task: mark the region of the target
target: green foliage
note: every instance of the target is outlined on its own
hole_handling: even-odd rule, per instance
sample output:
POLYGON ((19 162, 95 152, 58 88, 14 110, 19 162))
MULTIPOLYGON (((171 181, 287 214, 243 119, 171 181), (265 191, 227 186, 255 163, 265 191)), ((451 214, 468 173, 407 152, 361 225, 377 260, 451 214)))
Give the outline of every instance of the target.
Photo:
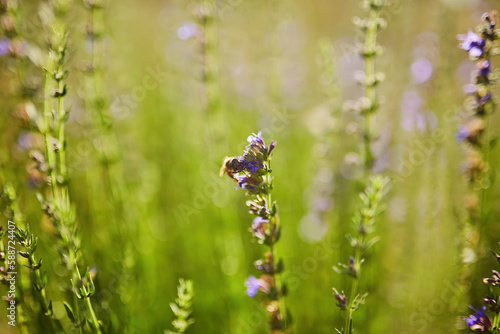
MULTIPOLYGON (((273 201, 278 202, 283 228, 276 231, 278 241, 275 270, 287 284, 280 287, 293 316, 290 333, 331 333, 345 321, 345 309, 356 310, 351 321, 356 333, 454 333, 466 325, 459 319, 470 314, 467 303, 477 307, 486 293, 481 279, 491 276, 490 248, 500 236, 498 170, 500 160, 497 139, 500 121, 491 104, 486 105, 488 124, 483 146, 488 153, 487 174, 472 185, 461 175, 469 146, 456 144, 455 131, 471 117, 469 107, 476 96, 464 97, 462 86, 471 82, 470 72, 478 70, 457 47, 456 35, 465 33, 480 20, 480 9, 494 1, 439 0, 433 1, 265 1, 205 0, 192 5, 185 1, 124 0, 38 1, 1 0, 0 5, 0 147, 1 227, 0 266, 5 268, 8 220, 16 222, 16 285, 17 327, 8 325, 7 301, 0 299, 0 333, 44 334, 51 333, 163 333, 166 328, 178 331, 171 318, 186 315, 180 327, 192 319, 177 302, 174 317, 169 306, 178 277, 189 277, 196 285, 195 324, 185 332, 205 334, 235 333, 254 334, 266 332, 268 315, 260 303, 245 295, 244 280, 255 271, 253 262, 267 246, 253 244, 248 231, 252 223, 243 194, 228 177, 217 177, 223 155, 239 153, 247 134, 261 130, 264 138, 278 141, 273 156, 273 201), (472 192, 485 194, 482 218, 476 229, 465 227, 471 205, 462 197, 472 192), (370 175, 380 173, 390 177, 391 193, 377 206, 376 192, 364 192, 370 175), (415 65, 423 61, 431 65, 431 73, 424 83, 415 82, 415 65), (465 267, 460 256, 466 242, 475 253, 465 267), (346 275, 337 275, 331 267, 340 261, 346 275), (351 282, 359 280, 356 294, 351 294, 351 282), (354 106, 346 101, 361 98, 354 106), (466 276, 466 287, 457 282, 466 276)), ((494 97, 498 95, 498 73, 493 69, 488 87, 494 97)), ((0 296, 6 296, 8 289, 3 271, 0 275, 0 296)), ((260 240, 270 246, 272 239, 260 240)))
POLYGON ((194 292, 193 283, 191 280, 185 280, 181 278, 178 285, 177 290, 177 298, 174 303, 170 303, 170 307, 172 311, 176 318, 172 323, 173 327, 175 328, 175 332, 169 331, 165 331, 166 334, 182 334, 186 332, 187 328, 195 322, 194 318, 190 318, 192 311, 192 300, 194 296, 194 292))

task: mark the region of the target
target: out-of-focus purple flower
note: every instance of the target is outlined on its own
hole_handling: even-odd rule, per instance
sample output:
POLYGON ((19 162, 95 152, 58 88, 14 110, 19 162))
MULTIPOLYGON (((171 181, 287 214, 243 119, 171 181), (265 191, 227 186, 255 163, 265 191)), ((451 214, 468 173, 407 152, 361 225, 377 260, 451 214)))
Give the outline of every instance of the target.
POLYGON ((412 131, 418 129, 422 131, 426 129, 425 123, 425 119, 424 115, 420 111, 422 104, 422 100, 417 91, 409 91, 404 93, 400 107, 402 112, 401 123, 402 127, 407 131, 412 131))
POLYGON ((461 62, 461 63, 458 68, 456 74, 458 80, 463 84, 470 84, 471 78, 471 73, 476 70, 476 64, 468 59, 461 62))
POLYGON ((473 84, 467 84, 463 86, 463 90, 465 94, 470 95, 476 93, 477 89, 477 87, 473 84))
POLYGON ((469 30, 467 34, 459 35, 457 37, 460 42, 461 42, 459 46, 462 49, 468 52, 471 57, 480 57, 483 53, 485 44, 485 40, 481 38, 475 33, 469 30))
POLYGON ((254 297, 257 293, 260 288, 261 284, 259 279, 258 279, 254 276, 249 276, 245 282, 246 283, 244 283, 247 288, 246 293, 249 297, 254 297))
POLYGON ((19 137, 18 136, 17 143, 22 151, 27 151, 31 149, 33 147, 34 143, 34 135, 30 132, 24 132, 19 137))
POLYGON ((408 91, 404 93, 403 92, 403 96, 402 101, 400 107, 403 112, 413 112, 417 111, 421 108, 422 104, 422 100, 417 91, 408 91))
POLYGON ((417 59, 416 59, 411 66, 411 72, 413 80, 416 84, 420 84, 425 82, 430 79, 433 73, 433 66, 431 62, 427 58, 421 57, 417 59))
POLYGON ((182 40, 186 40, 192 38, 196 36, 198 32, 198 28, 197 25, 191 22, 187 22, 182 25, 182 26, 178 28, 177 33, 178 38, 182 40))
POLYGON ((478 310, 473 307, 469 305, 470 308, 476 312, 476 313, 467 317, 461 318, 466 321, 468 327, 473 330, 479 329, 480 331, 491 330, 492 326, 491 322, 489 318, 485 313, 486 307, 482 306, 480 310, 478 310))
POLYGON ((6 38, 4 38, 0 40, 0 55, 4 55, 9 53, 10 41, 6 38))
POLYGON ((255 237, 261 240, 264 240, 266 236, 266 227, 269 222, 270 221, 261 217, 257 217, 253 220, 252 224, 252 228, 251 230, 255 237))
POLYGON ((480 106, 483 105, 491 100, 491 94, 492 93, 488 92, 478 101, 478 103, 480 106))
POLYGON ((461 124, 458 129, 457 133, 456 134, 456 140, 458 143, 462 143, 463 142, 468 138, 470 134, 465 125, 461 124))
POLYGON ((479 75, 483 76, 487 76, 490 74, 491 70, 490 61, 486 60, 485 60, 478 62, 479 71, 479 75))

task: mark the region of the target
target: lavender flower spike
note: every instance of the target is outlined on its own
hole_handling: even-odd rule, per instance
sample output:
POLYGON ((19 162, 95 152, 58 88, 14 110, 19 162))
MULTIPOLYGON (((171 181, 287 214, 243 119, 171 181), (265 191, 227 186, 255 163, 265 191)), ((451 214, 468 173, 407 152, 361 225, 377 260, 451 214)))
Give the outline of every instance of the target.
POLYGON ((281 279, 280 274, 283 269, 282 259, 277 259, 275 253, 275 245, 279 240, 281 233, 277 203, 272 200, 271 193, 273 186, 270 166, 271 162, 271 154, 277 144, 273 141, 268 147, 261 136, 261 132, 253 133, 247 138, 248 144, 241 156, 225 157, 221 171, 221 177, 224 173, 237 182, 237 187, 246 190, 246 194, 249 198, 246 203, 251 214, 255 215, 249 230, 257 243, 268 247, 262 258, 254 262, 255 268, 262 273, 259 278, 250 275, 245 282, 246 294, 250 297, 255 297, 259 290, 263 292, 262 297, 264 307, 269 316, 269 328, 271 333, 288 329, 289 325, 284 297, 285 293, 281 279))

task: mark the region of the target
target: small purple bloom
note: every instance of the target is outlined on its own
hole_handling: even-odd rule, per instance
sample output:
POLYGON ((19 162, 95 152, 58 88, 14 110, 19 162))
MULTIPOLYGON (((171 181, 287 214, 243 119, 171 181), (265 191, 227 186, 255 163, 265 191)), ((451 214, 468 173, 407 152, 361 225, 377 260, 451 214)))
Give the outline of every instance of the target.
POLYGON ((264 166, 263 164, 255 154, 254 153, 256 152, 249 152, 243 155, 243 164, 244 168, 250 172, 252 174, 256 173, 258 170, 263 168, 264 166))
POLYGON ((189 23, 185 23, 180 27, 178 28, 177 33, 178 38, 182 40, 186 40, 195 37, 198 32, 198 28, 197 25, 191 22, 187 22, 189 23))
POLYGON ((479 64, 479 75, 483 76, 487 76, 490 74, 491 70, 490 62, 487 60, 485 60, 479 64))
POLYGON ((491 322, 489 318, 485 313, 486 307, 482 306, 480 310, 478 310, 473 307, 469 305, 470 308, 476 312, 476 313, 467 317, 461 318, 466 321, 467 326, 471 329, 474 330, 478 329, 482 331, 489 330, 492 328, 491 322))
POLYGON ((260 285, 260 280, 258 279, 254 276, 249 276, 247 280, 245 282, 245 286, 247 287, 246 294, 250 297, 254 297, 257 293, 260 288, 261 284, 260 285))
POLYGON ((478 102, 479 105, 483 105, 491 100, 491 93, 489 92, 485 94, 478 102))
POLYGON ((473 84, 467 84, 463 86, 463 90, 465 94, 470 95, 476 93, 477 89, 477 87, 473 84))
POLYGON ((10 41, 6 38, 4 38, 0 40, 0 55, 4 55, 9 53, 10 41))
POLYGON ((461 42, 459 46, 462 49, 468 52, 470 56, 475 57, 480 57, 483 53, 484 48, 485 44, 485 40, 481 38, 475 33, 470 30, 466 35, 458 35, 457 37, 461 42))
POLYGON ((264 145, 264 142, 262 138, 261 137, 261 132, 260 130, 257 134, 253 133, 247 139, 247 140, 250 144, 254 144, 264 145))
POLYGON ((257 217, 253 220, 252 224, 252 228, 251 231, 253 232, 254 236, 258 238, 259 239, 264 240, 266 236, 266 225, 269 221, 261 217, 257 217))
POLYGON ((416 84, 421 84, 427 81, 431 78, 433 71, 433 67, 431 62, 426 58, 421 57, 416 60, 415 61, 411 66, 411 72, 413 80, 416 84))
POLYGON ((264 223, 266 223, 269 221, 261 217, 257 217, 253 220, 252 227, 256 228, 264 223))
POLYGON ((249 190, 247 191, 253 192, 257 191, 260 185, 260 181, 254 178, 241 175, 240 176, 236 176, 236 177, 238 184, 237 189, 238 185, 241 189, 249 190))
POLYGON ((462 143, 463 142, 468 138, 470 134, 465 125, 461 124, 463 125, 460 125, 456 134, 456 140, 458 143, 462 143))

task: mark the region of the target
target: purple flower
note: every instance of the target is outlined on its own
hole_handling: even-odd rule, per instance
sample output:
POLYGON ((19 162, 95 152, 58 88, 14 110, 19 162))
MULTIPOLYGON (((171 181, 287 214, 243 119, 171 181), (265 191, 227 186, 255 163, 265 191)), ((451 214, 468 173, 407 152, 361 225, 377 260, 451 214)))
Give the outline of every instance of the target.
POLYGON ((260 280, 258 279, 254 276, 249 276, 245 283, 244 283, 247 288, 246 293, 249 297, 254 297, 257 293, 260 288, 261 284, 260 285, 260 280))
POLYGON ((250 192, 256 192, 259 188, 261 184, 259 180, 252 177, 244 176, 244 175, 235 176, 238 183, 238 186, 235 188, 239 187, 246 190, 250 192))
POLYGON ((478 62, 479 71, 479 75, 483 76, 487 76, 490 74, 491 70, 490 63, 488 60, 485 60, 481 62, 478 62))
POLYGON ((491 93, 489 92, 485 94, 478 102, 478 103, 480 106, 483 105, 491 100, 491 93))
POLYGON ((262 160, 263 158, 259 151, 255 151, 251 149, 249 149, 243 156, 243 163, 244 169, 245 169, 252 174, 256 173, 258 170, 263 169, 264 165, 262 160))
POLYGON ((260 130, 257 134, 253 133, 247 139, 247 141, 251 144, 256 144, 264 146, 264 142, 262 138, 261 137, 261 132, 260 130))
POLYGON ((463 35, 458 35, 457 37, 461 43, 460 43, 459 47, 464 50, 468 52, 471 57, 480 57, 483 53, 485 45, 485 40, 481 38, 475 33, 469 30, 467 34, 463 35))
POLYGON ((461 124, 463 125, 460 125, 456 134, 456 140, 458 143, 462 143, 463 142, 468 138, 470 134, 465 125, 461 124))
POLYGON ((0 55, 4 55, 9 53, 10 41, 6 38, 4 38, 0 40, 0 55))
POLYGON ((196 36, 198 32, 198 29, 197 25, 191 22, 187 22, 189 23, 185 23, 180 27, 178 28, 177 33, 178 38, 182 40, 186 40, 192 38, 196 36))
POLYGON ((248 143, 242 156, 235 157, 226 159, 221 170, 221 175, 226 173, 235 180, 240 188, 247 190, 247 194, 254 194, 265 193, 267 190, 265 176, 271 172, 268 167, 270 155, 276 145, 274 141, 267 147, 261 136, 261 131, 256 134, 254 133, 247 138, 248 143))
POLYGON ((257 217, 253 220, 252 224, 252 228, 251 230, 256 238, 263 240, 265 239, 266 235, 266 226, 269 222, 269 221, 261 217, 257 217))
POLYGON ((427 81, 431 78, 433 71, 433 67, 431 62, 426 58, 421 57, 416 60, 415 61, 411 66, 411 72, 413 79, 413 81, 417 84, 421 84, 427 81))
POLYGON ((467 317, 461 318, 466 321, 467 325, 470 329, 474 330, 478 329, 482 331, 489 330, 492 328, 491 322, 489 318, 485 313, 486 307, 484 306, 481 307, 481 310, 478 310, 473 307, 469 305, 470 308, 476 312, 476 313, 467 317))

